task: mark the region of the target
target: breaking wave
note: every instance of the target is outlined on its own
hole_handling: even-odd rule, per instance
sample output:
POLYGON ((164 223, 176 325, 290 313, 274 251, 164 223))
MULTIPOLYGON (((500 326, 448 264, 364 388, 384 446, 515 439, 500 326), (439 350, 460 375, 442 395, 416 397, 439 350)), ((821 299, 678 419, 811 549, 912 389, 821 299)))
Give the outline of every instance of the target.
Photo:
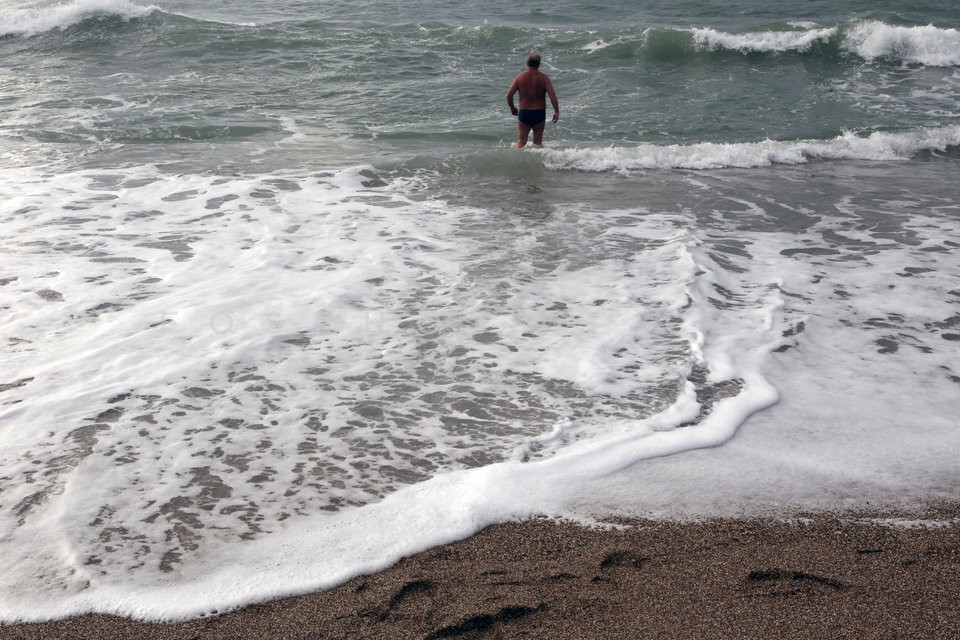
POLYGON ((709 28, 695 28, 690 30, 695 44, 699 48, 711 50, 722 49, 756 52, 806 51, 815 43, 826 43, 836 36, 839 30, 836 26, 832 28, 817 28, 805 30, 766 31, 751 33, 728 33, 709 28))
POLYGON ((875 132, 865 137, 849 132, 828 140, 765 141, 740 143, 708 143, 665 145, 642 144, 635 147, 618 147, 547 149, 542 152, 544 163, 550 168, 596 172, 605 171, 626 171, 649 169, 691 169, 748 168, 782 164, 801 164, 813 160, 854 160, 881 161, 907 159, 924 152, 945 151, 960 144, 960 126, 921 129, 899 133, 875 132))
POLYGON ((792 53, 820 56, 852 55, 867 61, 884 60, 895 62, 933 66, 960 66, 960 30, 931 25, 917 26, 897 26, 874 20, 864 20, 835 26, 819 26, 812 23, 789 23, 763 30, 738 32, 728 32, 706 27, 683 29, 669 29, 651 28, 644 30, 641 36, 610 36, 606 38, 595 38, 579 48, 588 55, 599 55, 617 58, 644 55, 669 58, 708 53, 730 53, 774 55, 792 53))
POLYGON ((939 28, 933 25, 907 27, 890 25, 875 21, 865 21, 857 24, 848 30, 844 42, 845 48, 868 60, 888 58, 902 61, 906 63, 917 63, 929 66, 953 66, 960 65, 960 31, 952 28, 948 29, 939 28))
POLYGON ((144 17, 159 9, 154 6, 140 6, 126 0, 76 0, 67 4, 9 11, 2 18, 0 25, 0 37, 9 36, 32 36, 59 29, 65 29, 93 18, 117 17, 126 20, 144 17))

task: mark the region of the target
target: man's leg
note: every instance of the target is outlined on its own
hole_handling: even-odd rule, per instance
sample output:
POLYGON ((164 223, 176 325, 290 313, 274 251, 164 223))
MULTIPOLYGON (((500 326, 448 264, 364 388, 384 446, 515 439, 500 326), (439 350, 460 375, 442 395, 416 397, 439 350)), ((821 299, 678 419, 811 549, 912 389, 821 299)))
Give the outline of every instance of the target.
POLYGON ((523 148, 527 143, 529 135, 531 129, 530 125, 528 125, 518 120, 518 139, 516 144, 516 148, 523 148))
POLYGON ((545 121, 532 127, 533 133, 533 144, 538 147, 542 147, 543 135, 545 128, 545 121))

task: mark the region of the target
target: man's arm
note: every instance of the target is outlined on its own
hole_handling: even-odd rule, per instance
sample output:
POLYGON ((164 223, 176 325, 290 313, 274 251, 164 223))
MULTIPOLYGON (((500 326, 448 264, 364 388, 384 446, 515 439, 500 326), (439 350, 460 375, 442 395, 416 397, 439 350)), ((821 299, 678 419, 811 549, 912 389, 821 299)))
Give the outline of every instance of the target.
POLYGON ((518 111, 514 104, 514 96, 519 89, 518 79, 517 81, 516 77, 510 86, 506 95, 506 100, 511 112, 514 116, 518 115, 518 111))
POLYGON ((552 120, 554 124, 559 120, 559 104, 558 99, 549 77, 546 77, 546 87, 554 112, 552 120))

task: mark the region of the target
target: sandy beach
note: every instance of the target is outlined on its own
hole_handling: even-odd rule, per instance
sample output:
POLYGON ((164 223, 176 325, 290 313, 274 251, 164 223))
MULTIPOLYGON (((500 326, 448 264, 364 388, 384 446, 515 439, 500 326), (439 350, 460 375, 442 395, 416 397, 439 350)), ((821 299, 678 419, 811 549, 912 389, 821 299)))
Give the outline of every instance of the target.
POLYGON ((960 504, 937 504, 906 512, 796 513, 786 517, 715 519, 695 522, 617 521, 598 528, 544 519, 489 527, 471 538, 412 556, 379 574, 359 577, 329 591, 263 603, 218 616, 174 624, 149 624, 103 615, 0 628, 0 639, 100 638, 203 639, 250 638, 385 638, 430 640, 444 638, 874 638, 919 639, 960 638, 960 504))

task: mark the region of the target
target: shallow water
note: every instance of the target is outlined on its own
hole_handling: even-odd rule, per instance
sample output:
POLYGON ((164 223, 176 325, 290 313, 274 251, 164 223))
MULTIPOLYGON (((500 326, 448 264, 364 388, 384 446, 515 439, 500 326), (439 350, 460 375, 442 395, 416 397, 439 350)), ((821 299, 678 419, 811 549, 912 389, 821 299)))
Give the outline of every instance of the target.
POLYGON ((179 618, 326 586, 498 521, 541 513, 626 512, 668 515, 943 495, 954 491, 958 433, 950 409, 960 379, 958 302, 957 71, 960 55, 957 11, 836 5, 653 3, 646 8, 563 6, 532 12, 488 2, 455 11, 421 1, 378 13, 378 5, 275 2, 263 7, 81 0, 72 3, 0 4, 0 139, 0 298, 5 356, 0 388, 0 528, 6 547, 0 617, 9 621, 102 610, 147 618, 179 618), (543 150, 514 151, 503 92, 529 49, 540 48, 560 94, 562 116, 543 150))

